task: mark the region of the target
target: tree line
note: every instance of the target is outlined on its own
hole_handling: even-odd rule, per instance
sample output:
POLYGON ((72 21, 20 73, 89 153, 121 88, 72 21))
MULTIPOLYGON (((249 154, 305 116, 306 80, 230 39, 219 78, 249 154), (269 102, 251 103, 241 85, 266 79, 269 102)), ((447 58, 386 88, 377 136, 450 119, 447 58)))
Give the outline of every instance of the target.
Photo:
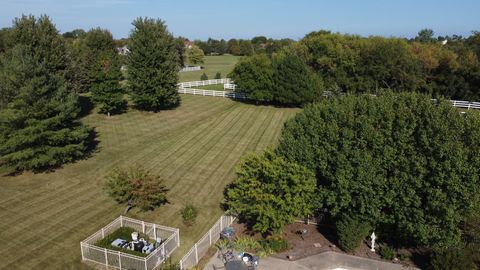
POLYGON ((409 40, 397 38, 367 37, 334 33, 327 31, 312 32, 299 41, 281 49, 268 58, 256 56, 244 59, 237 64, 230 77, 234 79, 242 92, 259 102, 274 102, 279 104, 300 106, 318 100, 324 92, 363 93, 375 94, 383 88, 398 92, 404 91, 425 93, 433 97, 445 97, 453 99, 474 101, 480 99, 480 66, 479 62, 480 52, 480 32, 474 32, 467 38, 457 36, 433 38, 433 30, 421 30, 416 38, 409 40), (312 81, 318 81, 314 86, 307 83, 298 84, 307 77, 312 81), (251 72, 261 78, 256 83, 252 78, 251 72))

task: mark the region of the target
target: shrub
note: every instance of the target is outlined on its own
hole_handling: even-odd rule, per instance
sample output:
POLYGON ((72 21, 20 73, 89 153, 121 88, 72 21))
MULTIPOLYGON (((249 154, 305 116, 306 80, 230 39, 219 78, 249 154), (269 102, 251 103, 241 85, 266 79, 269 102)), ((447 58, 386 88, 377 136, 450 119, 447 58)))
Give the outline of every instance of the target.
POLYGON ((433 253, 430 262, 430 270, 472 270, 476 268, 471 250, 464 248, 457 248, 453 247, 446 249, 438 250, 433 253))
POLYGON ((246 236, 239 236, 239 237, 235 239, 233 244, 233 248, 238 251, 244 251, 254 253, 261 251, 263 249, 259 242, 254 239, 254 238, 246 236))
POLYGON ((184 224, 188 226, 192 226, 195 222, 196 218, 198 214, 197 208, 191 204, 187 204, 186 206, 181 209, 181 214, 183 221, 184 224))
POLYGON ((391 247, 387 246, 383 246, 380 250, 380 255, 382 258, 383 259, 391 261, 392 260, 395 258, 395 250, 391 247))
POLYGON ((288 243, 286 239, 285 239, 281 236, 272 236, 264 240, 261 240, 260 243, 264 249, 265 250, 270 250, 274 252, 280 252, 284 251, 288 249, 288 243))
POLYGON ((158 176, 151 173, 141 167, 132 167, 128 169, 115 169, 108 177, 108 179, 105 185, 105 189, 109 196, 119 203, 125 203, 131 201, 134 206, 138 206, 144 211, 151 210, 167 202, 166 193, 168 190, 163 184, 163 180, 158 176))
POLYGON ((222 73, 218 72, 216 73, 214 78, 217 79, 221 79, 221 74, 222 73))
POLYGON ((368 235, 370 229, 369 225, 361 221, 357 218, 353 218, 349 216, 344 216, 337 222, 336 226, 338 238, 338 244, 344 251, 348 252, 352 252, 360 245, 362 240, 368 235))
POLYGON ((200 78, 203 82, 203 80, 208 80, 208 75, 207 77, 206 73, 203 73, 200 78))

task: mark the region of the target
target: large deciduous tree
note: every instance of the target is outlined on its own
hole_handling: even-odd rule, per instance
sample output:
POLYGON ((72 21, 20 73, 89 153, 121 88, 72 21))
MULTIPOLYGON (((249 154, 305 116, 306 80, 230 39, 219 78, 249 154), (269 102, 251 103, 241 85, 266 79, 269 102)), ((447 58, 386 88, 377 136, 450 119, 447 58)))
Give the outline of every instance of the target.
POLYGON ((232 212, 239 214, 241 218, 251 225, 253 230, 264 233, 280 231, 284 226, 294 221, 295 218, 303 217, 311 213, 314 207, 312 203, 313 193, 315 189, 315 177, 313 173, 303 166, 293 163, 287 161, 283 158, 276 155, 271 151, 267 151, 262 157, 255 154, 248 156, 242 161, 237 170, 237 174, 238 178, 227 188, 226 195, 226 204, 232 212))
POLYGON ((461 238, 461 225, 474 206, 480 189, 480 143, 480 115, 475 112, 462 114, 448 102, 441 100, 434 102, 426 95, 410 93, 395 94, 387 92, 374 97, 368 95, 358 96, 349 95, 330 99, 308 106, 292 120, 286 123, 277 152, 290 161, 299 163, 316 172, 318 183, 318 197, 322 203, 318 207, 326 207, 335 219, 342 214, 358 218, 376 228, 386 238, 401 244, 446 245, 458 243, 461 238))
POLYGON ((26 170, 37 170, 54 167, 84 156, 86 152, 90 130, 84 126, 76 119, 80 110, 75 93, 69 89, 65 79, 66 68, 67 64, 65 43, 48 17, 42 16, 38 19, 32 16, 25 16, 16 19, 10 33, 13 47, 7 50, 1 58, 0 67, 0 85, 3 107, 0 113, 0 165, 19 171, 26 170))
POLYGON ((131 33, 129 38, 128 45, 130 52, 127 57, 128 77, 131 97, 137 108, 155 111, 162 109, 174 107, 180 105, 180 97, 177 91, 179 61, 176 47, 176 43, 171 33, 168 32, 167 27, 164 22, 158 19, 144 18, 138 18, 133 23, 134 28, 131 33))
POLYGON ((264 55, 256 55, 254 56, 240 59, 229 76, 237 85, 239 89, 237 91, 245 93, 248 97, 250 99, 261 102, 269 102, 273 100, 272 90, 273 86, 273 68, 270 59, 264 55))

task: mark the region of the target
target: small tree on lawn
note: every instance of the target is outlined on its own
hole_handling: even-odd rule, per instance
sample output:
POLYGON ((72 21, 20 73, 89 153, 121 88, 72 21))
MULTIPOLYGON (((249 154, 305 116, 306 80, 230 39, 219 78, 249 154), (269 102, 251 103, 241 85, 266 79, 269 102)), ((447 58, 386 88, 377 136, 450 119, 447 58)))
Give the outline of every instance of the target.
POLYGON ((130 203, 145 211, 151 210, 168 202, 166 195, 168 190, 165 186, 163 180, 158 176, 149 172, 141 167, 132 167, 128 169, 116 169, 109 175, 105 185, 105 189, 109 196, 119 203, 130 203))
POLYGON ((272 151, 268 151, 262 156, 252 154, 246 157, 241 163, 237 170, 237 174, 238 178, 227 188, 226 195, 226 204, 232 212, 237 213, 250 225, 252 225, 253 230, 263 233, 268 233, 281 231, 284 226, 294 221, 295 218, 306 216, 312 212, 312 201, 316 181, 313 172, 302 166, 295 163, 291 163, 276 155, 272 151))
POLYGON ((203 73, 200 78, 202 80, 208 80, 208 77, 206 73, 203 73))
POLYGON ((214 78, 217 79, 221 79, 221 74, 222 73, 218 72, 216 73, 214 78))
POLYGON ((158 19, 142 18, 138 18, 133 22, 134 28, 130 34, 128 48, 129 46, 130 52, 127 57, 128 77, 131 97, 135 105, 141 109, 157 111, 161 109, 170 108, 180 105, 180 97, 177 91, 178 75, 179 66, 178 61, 178 54, 175 41, 171 33, 169 33, 164 22, 158 19))
POLYGON ((198 212, 197 208, 193 205, 191 204, 187 204, 186 206, 181 209, 181 214, 184 224, 188 226, 192 226, 195 222, 198 212))

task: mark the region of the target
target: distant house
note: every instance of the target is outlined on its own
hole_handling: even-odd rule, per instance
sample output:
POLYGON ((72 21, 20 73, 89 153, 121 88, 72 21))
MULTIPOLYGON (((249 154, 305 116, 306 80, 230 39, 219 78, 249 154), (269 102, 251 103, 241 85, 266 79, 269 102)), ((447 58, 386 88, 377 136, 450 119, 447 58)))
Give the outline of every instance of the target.
POLYGON ((126 54, 130 53, 130 51, 126 45, 125 46, 119 47, 117 47, 117 50, 118 54, 123 55, 128 55, 126 54))
POLYGON ((184 47, 187 49, 191 49, 193 47, 194 43, 188 40, 184 40, 184 47))

